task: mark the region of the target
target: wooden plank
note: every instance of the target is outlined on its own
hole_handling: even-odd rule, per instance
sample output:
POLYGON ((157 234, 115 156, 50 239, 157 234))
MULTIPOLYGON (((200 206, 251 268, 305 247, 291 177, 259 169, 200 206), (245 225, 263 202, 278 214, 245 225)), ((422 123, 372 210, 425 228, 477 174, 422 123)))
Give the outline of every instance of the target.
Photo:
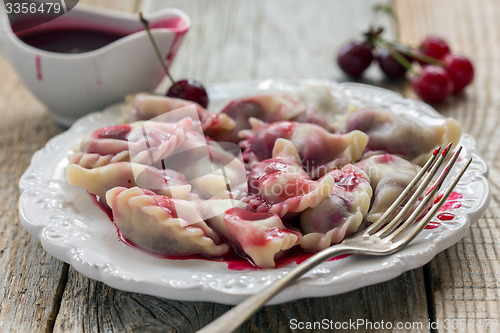
MULTIPOLYGON (((231 306, 205 302, 182 302, 163 299, 151 296, 121 291, 93 281, 70 269, 68 281, 55 327, 55 332, 120 332, 124 331, 173 332, 194 332, 229 310, 231 306)), ((263 308, 237 331, 242 332, 291 332, 297 323, 320 322, 326 319, 329 326, 362 319, 371 324, 354 329, 338 330, 349 332, 359 332, 372 331, 369 325, 379 325, 382 321, 395 326, 399 323, 414 325, 404 332, 426 332, 427 318, 423 277, 419 269, 404 274, 393 280, 337 296, 320 298, 311 298, 263 308)))
MULTIPOLYGON (((211 1, 175 0, 148 0, 142 7, 145 13, 162 8, 170 7, 182 9, 191 17, 192 25, 173 65, 172 72, 174 78, 195 78, 207 84, 242 80, 275 78, 280 79, 291 79, 310 78, 343 81, 348 80, 337 67, 335 57, 338 50, 342 43, 349 39, 360 37, 362 32, 367 29, 371 18, 372 7, 382 1, 346 1, 315 0, 311 5, 300 0, 276 1, 239 1, 216 0, 211 1)), ((380 81, 382 77, 376 66, 372 66, 362 82, 375 82, 379 85, 388 83, 380 81)), ((386 17, 382 16, 379 21, 388 27, 388 36, 393 35, 393 31, 386 17)))
MULTIPOLYGON (((170 0, 149 2, 143 9, 146 13, 160 6, 181 8, 190 15, 193 25, 172 69, 175 78, 195 78, 207 83, 241 80, 273 78, 297 79, 307 77, 330 79, 344 79, 333 62, 333 56, 342 41, 366 28, 371 5, 377 1, 354 1, 350 2, 319 0, 305 4, 301 1, 267 1, 225 0, 203 1, 170 0)), ((55 331, 159 331, 190 332, 202 327, 228 310, 230 306, 204 302, 179 302, 116 290, 105 285, 88 279, 70 268, 67 283, 55 325, 55 331)), ((373 323, 388 322, 421 322, 423 326, 427 321, 427 309, 423 273, 421 269, 406 273, 391 281, 333 297, 300 300, 262 309, 242 327, 241 332, 290 331, 290 319, 296 319, 302 322, 313 322, 325 319, 335 322, 364 319, 373 323)), ((368 80, 378 80, 379 73, 373 68, 373 73, 368 76, 368 80)), ((409 331, 424 332, 429 330, 410 329, 409 331)))
MULTIPOLYGON (((475 62, 476 76, 473 85, 467 89, 465 96, 461 96, 437 108, 444 115, 456 118, 464 126, 464 131, 473 135, 476 139, 479 150, 490 163, 490 181, 493 192, 493 199, 486 213, 471 229, 468 235, 459 243, 435 258, 429 267, 429 271, 432 276, 432 289, 435 306, 435 319, 442 323, 446 320, 465 319, 469 325, 483 325, 483 327, 470 327, 458 330, 465 332, 497 332, 500 328, 500 270, 498 244, 500 239, 499 224, 499 197, 500 193, 498 165, 499 142, 491 139, 498 137, 500 117, 498 110, 500 103, 499 81, 500 65, 497 59, 500 55, 499 34, 500 24, 498 20, 500 9, 497 2, 492 0, 476 1, 434 1, 430 0, 408 1, 397 0, 396 5, 397 14, 403 24, 400 32, 402 40, 415 45, 427 34, 438 33, 447 38, 453 51, 468 55, 475 62), (491 319, 489 327, 484 327, 488 322, 483 319, 491 319)), ((438 331, 443 332, 449 331, 441 327, 438 331)))
POLYGON ((43 146, 48 139, 60 131, 48 117, 43 106, 24 87, 6 59, 0 55, 1 80, 0 81, 0 138, 0 191, 2 199, 0 203, 0 331, 32 331, 43 330, 53 324, 54 316, 57 312, 60 289, 58 282, 64 271, 64 264, 48 256, 36 240, 22 227, 18 217, 17 204, 19 193, 17 185, 20 177, 29 164, 32 154, 43 146))

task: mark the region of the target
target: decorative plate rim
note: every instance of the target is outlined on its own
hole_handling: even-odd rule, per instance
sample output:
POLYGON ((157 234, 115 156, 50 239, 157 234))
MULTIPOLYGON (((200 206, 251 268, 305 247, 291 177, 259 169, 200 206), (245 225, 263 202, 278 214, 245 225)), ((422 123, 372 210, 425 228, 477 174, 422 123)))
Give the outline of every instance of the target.
MULTIPOLYGON (((229 304, 240 303, 246 296, 256 293, 286 273, 293 265, 270 270, 234 271, 227 269, 226 263, 197 260, 175 260, 159 259, 127 246, 119 242, 114 228, 105 214, 95 207, 83 189, 75 188, 65 182, 64 169, 67 162, 65 155, 83 135, 94 129, 119 122, 121 103, 79 119, 71 128, 49 140, 45 147, 35 153, 28 168, 20 179, 19 215, 22 223, 27 230, 41 241, 42 246, 49 254, 71 265, 78 271, 89 278, 103 282, 114 288, 172 299, 191 301, 208 301, 229 304)), ((478 220, 486 209, 491 197, 491 191, 487 180, 488 170, 486 162, 478 154, 475 141, 469 134, 463 134, 460 144, 464 147, 463 156, 472 157, 473 161, 457 188, 463 195, 460 207, 453 211, 455 218, 442 224, 439 228, 426 231, 406 248, 394 255, 383 257, 351 256, 322 264, 271 300, 268 304, 275 304, 302 298, 335 295, 395 278, 404 272, 424 265, 440 252, 458 242, 466 233, 470 225, 478 220)), ((339 100, 339 108, 354 104, 386 108, 424 122, 442 121, 443 117, 427 104, 416 100, 404 98, 397 93, 381 88, 355 83, 338 83, 313 79, 292 81, 270 80, 232 82, 214 85, 209 88, 211 99, 219 102, 252 92, 277 91, 290 91, 314 84, 327 85, 339 100)))

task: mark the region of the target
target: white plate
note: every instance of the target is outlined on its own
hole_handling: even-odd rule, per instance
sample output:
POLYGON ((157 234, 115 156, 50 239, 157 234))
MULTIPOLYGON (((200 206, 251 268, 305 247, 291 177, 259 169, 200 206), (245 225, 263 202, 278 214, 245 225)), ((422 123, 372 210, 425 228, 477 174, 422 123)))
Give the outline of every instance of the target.
MULTIPOLYGON (((67 131, 51 139, 44 148, 34 154, 31 164, 20 180, 21 195, 19 205, 19 215, 24 226, 41 241, 43 247, 49 254, 72 265, 77 271, 90 278, 101 281, 115 288, 179 300, 208 301, 231 304, 236 304, 249 295, 256 293, 289 271, 293 264, 283 268, 247 271, 228 270, 226 263, 193 259, 187 260, 170 260, 157 258, 121 243, 118 239, 115 228, 106 215, 91 200, 85 190, 71 186, 65 182, 64 171, 67 164, 66 154, 85 134, 100 127, 120 123, 120 106, 116 105, 104 111, 91 114, 79 120, 67 131)), ((460 143, 464 148, 461 159, 472 157, 473 161, 456 190, 464 196, 460 201, 461 207, 453 210, 455 218, 444 222, 436 229, 426 230, 407 247, 394 255, 383 257, 353 256, 325 263, 310 272, 296 284, 286 289, 272 300, 270 305, 301 298, 334 295, 391 279, 408 270, 420 267, 428 262, 438 253, 458 242, 467 232, 470 225, 478 220, 485 210, 490 199, 490 190, 487 180, 488 169, 484 160, 477 154, 474 140, 465 133, 460 143)), ((268 81, 230 83, 213 86, 210 90, 213 108, 217 109, 232 98, 264 91, 292 91, 306 86, 310 83, 320 83, 329 85, 337 98, 339 108, 347 107, 348 103, 379 107, 401 113, 425 123, 439 123, 444 119, 432 108, 421 102, 404 98, 390 91, 360 84, 338 84, 320 81, 304 81, 290 82, 267 80, 268 81)))

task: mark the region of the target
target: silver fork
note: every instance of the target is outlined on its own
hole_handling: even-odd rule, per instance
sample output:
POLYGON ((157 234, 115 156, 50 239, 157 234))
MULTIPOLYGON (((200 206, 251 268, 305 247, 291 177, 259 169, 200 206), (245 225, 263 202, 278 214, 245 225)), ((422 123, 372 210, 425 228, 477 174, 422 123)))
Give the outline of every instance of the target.
POLYGON ((367 228, 346 239, 342 243, 334 245, 317 253, 293 269, 277 281, 273 283, 260 292, 250 297, 197 332, 199 333, 218 332, 232 332, 250 317, 270 299, 304 274, 319 264, 333 257, 344 254, 388 255, 396 252, 412 241, 423 229, 444 203, 470 164, 472 159, 469 159, 447 188, 443 192, 438 201, 426 212, 426 210, 440 188, 456 161, 461 151, 461 147, 457 150, 431 188, 422 197, 422 193, 427 189, 430 182, 442 164, 451 148, 451 142, 441 153, 440 148, 436 149, 425 165, 385 213, 375 222, 367 228), (404 207, 398 211, 402 204, 404 207))

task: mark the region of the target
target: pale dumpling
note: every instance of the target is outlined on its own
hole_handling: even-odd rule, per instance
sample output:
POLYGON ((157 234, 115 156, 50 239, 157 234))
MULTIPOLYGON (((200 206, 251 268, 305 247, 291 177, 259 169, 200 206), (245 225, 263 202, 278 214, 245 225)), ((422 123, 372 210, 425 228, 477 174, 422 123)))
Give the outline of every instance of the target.
POLYGON ((446 118, 442 124, 425 126, 403 116, 385 110, 365 108, 352 111, 348 116, 345 128, 346 132, 359 130, 367 134, 369 138, 366 150, 365 157, 375 154, 386 153, 398 155, 416 164, 423 165, 434 149, 438 146, 445 146, 451 142, 457 144, 461 135, 461 126, 453 118, 446 118))
POLYGON ((235 122, 235 126, 232 130, 220 132, 213 137, 218 141, 223 141, 236 143, 240 140, 239 131, 250 128, 249 119, 253 117, 266 122, 272 122, 286 120, 299 120, 305 122, 311 122, 323 126, 328 127, 328 125, 314 109, 308 107, 306 104, 290 94, 262 94, 253 96, 245 97, 231 101, 228 105, 223 108, 220 114, 225 114, 232 118, 235 122))
POLYGON ((118 186, 130 188, 136 186, 151 190, 157 194, 168 195, 177 198, 182 198, 186 199, 190 198, 190 193, 191 187, 187 182, 185 176, 181 173, 167 169, 158 169, 154 167, 130 162, 118 162, 89 169, 84 168, 76 164, 70 164, 66 169, 66 178, 69 184, 81 187, 93 194, 104 200, 106 192, 111 189, 118 186))
POLYGON ((372 195, 372 189, 370 185, 370 180, 365 172, 353 165, 347 165, 340 170, 333 170, 327 174, 335 179, 335 186, 328 196, 318 206, 307 209, 300 214, 300 229, 303 233, 303 237, 300 244, 302 248, 306 250, 319 251, 328 247, 333 244, 339 243, 347 236, 357 231, 369 209, 372 195))
POLYGON ((366 217, 367 222, 374 222, 383 215, 409 184, 420 170, 419 166, 397 156, 388 154, 383 154, 370 157, 357 163, 357 166, 366 172, 370 180, 370 184, 374 192, 371 208, 366 217))
POLYGON ((123 237, 139 247, 152 253, 165 256, 184 256, 196 254, 201 254, 209 256, 219 256, 228 252, 229 248, 212 229, 208 227, 201 217, 197 206, 195 202, 158 195, 151 191, 135 187, 129 189, 122 187, 116 187, 106 192, 106 201, 112 210, 114 222, 123 237))
POLYGON ((275 260, 287 250, 299 243, 301 236, 297 230, 292 230, 285 227, 277 214, 266 212, 257 212, 253 211, 243 204, 227 199, 225 200, 205 200, 200 206, 204 214, 208 214, 210 217, 207 222, 214 230, 235 247, 238 252, 241 252, 251 258, 255 265, 261 268, 270 268, 275 266, 275 260), (219 213, 215 213, 218 209, 219 213))
POLYGON ((208 135, 213 135, 222 131, 227 131, 231 130, 235 127, 235 123, 230 117, 225 114, 213 113, 196 103, 188 100, 158 95, 154 95, 149 93, 139 93, 134 95, 128 96, 124 110, 125 116, 125 120, 129 122, 140 120, 150 120, 176 110, 190 106, 196 107, 196 114, 191 120, 200 121, 203 131, 208 135))

